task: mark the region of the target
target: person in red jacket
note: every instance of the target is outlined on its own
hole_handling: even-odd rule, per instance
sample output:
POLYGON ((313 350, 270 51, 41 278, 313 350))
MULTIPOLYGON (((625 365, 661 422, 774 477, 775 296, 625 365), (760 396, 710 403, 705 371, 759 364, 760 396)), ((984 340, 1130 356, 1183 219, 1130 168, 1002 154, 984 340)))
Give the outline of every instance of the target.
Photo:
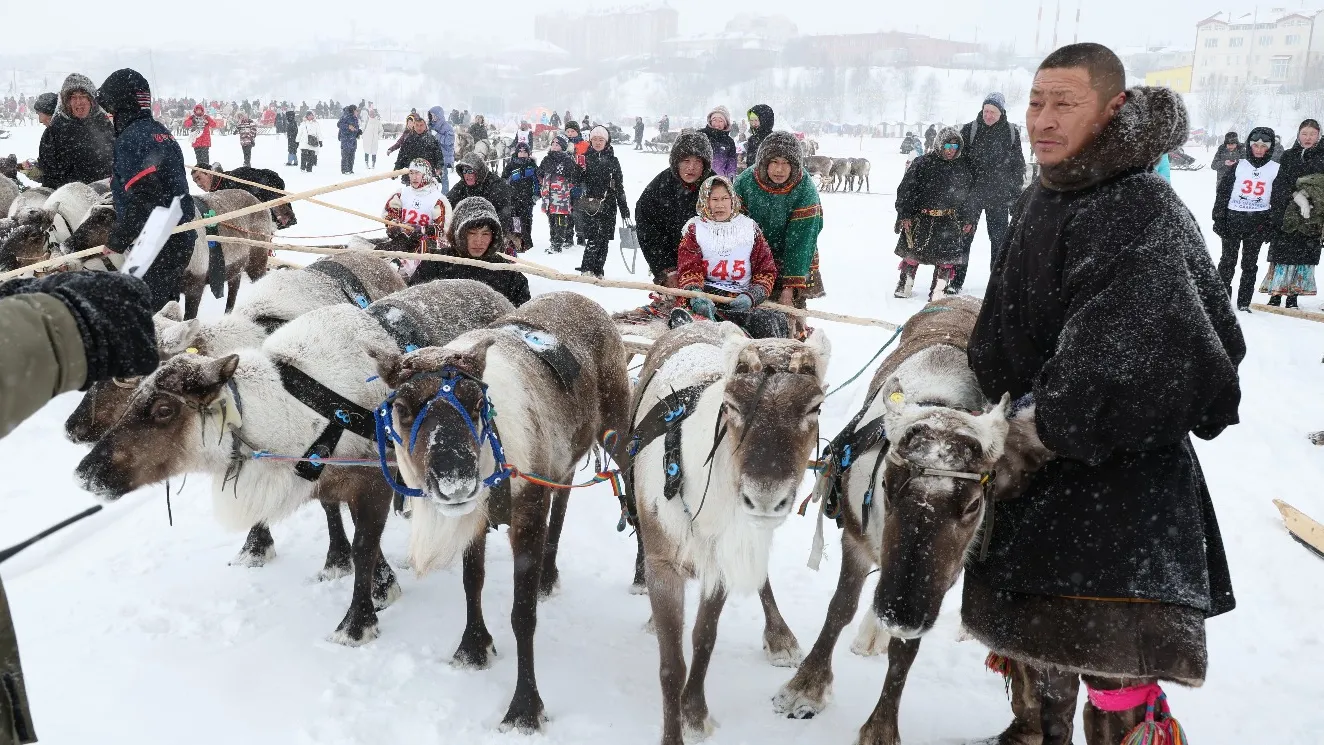
POLYGON ((789 338, 789 322, 781 312, 759 307, 769 296, 777 280, 777 268, 770 246, 756 223, 741 211, 741 203, 730 181, 718 174, 706 180, 700 188, 697 206, 698 215, 686 222, 678 250, 677 281, 683 289, 733 298, 732 302, 717 308, 713 301, 706 298, 690 298, 689 307, 692 312, 712 320, 730 321, 741 327, 753 338, 789 338))
POLYGON ((193 114, 185 119, 184 125, 194 136, 191 143, 195 154, 196 165, 205 168, 210 164, 209 151, 211 144, 211 130, 220 128, 220 124, 215 120, 206 114, 203 104, 198 104, 194 106, 193 114))

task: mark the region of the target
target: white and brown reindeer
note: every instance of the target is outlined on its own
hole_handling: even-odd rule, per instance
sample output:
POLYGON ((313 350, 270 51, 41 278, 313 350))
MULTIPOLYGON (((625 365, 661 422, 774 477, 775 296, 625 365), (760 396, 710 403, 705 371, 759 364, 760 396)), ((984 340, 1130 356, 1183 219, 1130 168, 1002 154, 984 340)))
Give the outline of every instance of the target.
MULTIPOLYGON (((0 271, 10 271, 50 258, 61 253, 60 246, 84 221, 92 207, 100 201, 101 195, 90 185, 79 182, 71 182, 41 197, 42 191, 30 189, 19 195, 10 206, 8 224, 0 241, 0 271)), ((84 263, 89 268, 98 269, 105 268, 100 258, 84 263)))
POLYGON ((794 508, 796 492, 817 439, 829 347, 825 334, 818 330, 805 342, 781 339, 750 340, 731 323, 684 325, 656 342, 646 361, 633 420, 633 488, 645 553, 646 578, 660 652, 664 745, 706 737, 715 726, 708 713, 704 684, 716 639, 718 620, 728 594, 768 590, 768 568, 773 534, 794 508), (687 679, 683 647, 685 582, 692 577, 701 582, 700 603, 693 633, 694 658, 687 679))
POLYGON ((518 656, 516 688, 500 728, 529 732, 541 730, 547 718, 534 671, 534 636, 539 598, 553 589, 554 545, 563 520, 567 491, 536 482, 506 473, 505 463, 555 484, 570 484, 580 461, 605 438, 608 451, 616 444, 605 433, 626 431, 630 395, 622 341, 606 312, 594 302, 575 293, 559 292, 539 296, 485 329, 465 333, 443 348, 422 349, 408 354, 378 353, 380 377, 396 392, 384 415, 396 441, 396 458, 408 494, 415 496, 409 550, 412 565, 420 574, 462 560, 467 610, 466 627, 454 656, 456 666, 481 669, 489 666, 495 649, 481 610, 487 531, 497 497, 497 485, 508 484, 510 499, 510 541, 514 557, 514 601, 511 616, 518 656))
MULTIPOLYGON (((376 469, 335 462, 342 459, 369 460, 377 455, 372 410, 388 394, 385 385, 373 377, 376 364, 366 351, 443 344, 465 331, 485 326, 511 309, 509 301, 485 285, 467 280, 443 280, 412 287, 362 310, 346 304, 323 307, 296 318, 272 334, 261 347, 218 358, 188 353, 171 358, 140 383, 124 416, 96 444, 76 471, 86 489, 110 501, 139 488, 189 471, 212 474, 214 515, 222 525, 233 530, 277 522, 310 500, 348 504, 355 528, 350 550, 355 587, 349 609, 330 639, 349 646, 366 643, 378 635, 376 612, 392 603, 400 592, 393 573, 381 554, 380 537, 391 507, 391 489, 376 469)), ((319 579, 335 579, 351 568, 330 553, 319 579)))
POLYGON ((865 407, 830 445, 827 466, 815 491, 829 515, 839 510, 843 526, 840 576, 821 633, 796 674, 774 698, 774 710, 793 718, 810 718, 828 706, 833 678, 832 653, 841 632, 855 615, 866 577, 874 566, 880 567, 878 584, 869 611, 888 637, 888 670, 879 702, 859 732, 858 745, 898 745, 898 712, 902 691, 922 638, 935 624, 945 595, 955 583, 977 543, 992 490, 990 482, 1008 444, 1007 397, 991 408, 967 362, 965 349, 979 311, 978 300, 953 297, 932 303, 906 323, 899 347, 886 358, 871 382, 865 407))
MULTIPOLYGON (((261 346, 270 334, 293 319, 318 308, 345 303, 374 302, 404 288, 404 282, 390 264, 378 258, 352 253, 322 259, 301 269, 271 273, 254 283, 230 314, 204 320, 196 319, 184 320, 178 302, 171 302, 154 317, 161 361, 189 351, 209 357, 221 357, 244 348, 261 346)), ((72 443, 90 445, 98 441, 125 412, 140 378, 93 383, 65 422, 65 434, 72 443)), ((234 566, 258 568, 275 558, 274 540, 267 524, 257 523, 251 529, 239 554, 229 563, 234 566)), ((322 503, 327 517, 329 540, 327 567, 349 567, 349 547, 339 503, 322 503)))

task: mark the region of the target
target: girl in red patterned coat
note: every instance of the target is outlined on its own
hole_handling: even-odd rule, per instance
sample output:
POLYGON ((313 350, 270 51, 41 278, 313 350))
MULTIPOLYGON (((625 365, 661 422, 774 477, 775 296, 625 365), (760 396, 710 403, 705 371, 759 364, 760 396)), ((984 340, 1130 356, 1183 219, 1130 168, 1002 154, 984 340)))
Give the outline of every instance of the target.
POLYGON ((788 321, 782 313, 759 307, 769 296, 776 282, 777 270, 771 249, 758 225, 741 211, 741 203, 730 181, 718 174, 707 179, 700 188, 696 216, 685 225, 678 251, 678 284, 685 289, 733 298, 732 302, 718 307, 708 298, 690 298, 690 310, 709 319, 730 321, 741 327, 753 338, 784 338, 789 336, 788 321))

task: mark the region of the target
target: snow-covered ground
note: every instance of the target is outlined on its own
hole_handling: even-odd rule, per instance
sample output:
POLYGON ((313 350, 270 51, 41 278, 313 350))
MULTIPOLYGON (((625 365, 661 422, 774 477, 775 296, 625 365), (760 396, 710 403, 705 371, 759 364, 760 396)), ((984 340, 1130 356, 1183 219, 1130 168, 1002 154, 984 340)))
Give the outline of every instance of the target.
MULTIPOLYGON (((162 486, 144 489, 3 564, 39 733, 44 743, 337 744, 523 742, 495 731, 515 684, 514 642, 509 626, 511 558, 503 536, 492 536, 485 606, 501 657, 488 672, 457 671, 448 664, 463 627, 463 598, 458 570, 418 578, 401 571, 404 596, 381 616, 381 638, 362 649, 345 648, 325 641, 347 607, 351 580, 313 583, 326 549, 322 511, 308 508, 273 528, 279 558, 261 570, 228 567, 243 537, 221 531, 211 519, 209 485, 195 476, 173 499, 174 527, 168 526, 162 486)), ((1227 544, 1240 608, 1209 623, 1210 675, 1204 690, 1169 690, 1174 709, 1196 744, 1317 743, 1324 726, 1320 677, 1324 566, 1288 538, 1269 500, 1281 496, 1316 517, 1324 516, 1324 456, 1304 436, 1324 426, 1324 397, 1309 393, 1324 374, 1324 325, 1260 313, 1240 316, 1251 349, 1243 366, 1242 423, 1212 442, 1197 442, 1227 544)), ((561 547, 562 592, 541 606, 537 648, 540 686, 551 720, 539 742, 587 745, 653 742, 659 735, 660 710, 655 639, 643 632, 648 599, 627 594, 635 543, 616 531, 617 503, 605 486, 575 493, 561 547)), ((760 606, 753 597, 728 602, 708 686, 717 744, 851 743, 881 690, 887 660, 851 656, 848 636, 838 647, 834 704, 812 721, 776 717, 769 701, 790 674, 763 661, 760 606)), ((815 307, 902 322, 925 302, 890 298, 896 279, 893 195, 904 162, 895 141, 828 138, 823 154, 868 157, 874 162, 873 194, 826 194, 821 256, 829 295, 815 307)), ((900 717, 906 742, 948 745, 999 731, 1010 718, 1001 680, 983 669, 984 650, 974 642, 957 642, 958 603, 950 598, 911 675, 900 717)), ((69 475, 84 450, 63 440, 62 425, 79 395, 60 397, 0 443, 0 546, 10 545, 95 502, 69 475)), ((820 628, 835 583, 839 550, 833 535, 822 572, 805 568, 814 521, 795 517, 778 532, 771 576, 784 613, 806 651, 820 628)), ((890 334, 880 329, 824 323, 834 345, 829 382, 839 384, 860 369, 890 334)), ((332 149, 312 175, 284 166, 284 137, 262 137, 254 153, 256 165, 278 168, 293 191, 341 180, 332 149)), ((359 218, 304 203, 292 236, 326 235, 373 227, 359 218)), ((1174 174, 1175 186, 1208 230, 1214 176, 1208 171, 1174 174)), ((631 204, 667 158, 633 151, 619 148, 631 204)), ((868 374, 824 407, 823 432, 833 434, 860 403, 868 374)), ((322 198, 375 214, 393 186, 387 181, 322 198)), ((645 302, 640 292, 575 287, 613 311, 645 302)), ((546 224, 539 214, 530 259, 569 271, 580 255, 545 256, 546 224)), ((403 564, 408 524, 392 518, 382 544, 390 562, 403 564)), ((967 286, 978 295, 987 278, 988 245, 981 226, 967 286)), ((34 155, 40 131, 27 127, 0 145, 24 158, 34 155)), ((223 136, 211 155, 229 168, 239 163, 238 141, 223 136)), ((607 276, 627 277, 614 245, 607 276)), ((534 293, 565 287, 531 277, 534 293)), ((203 314, 219 314, 221 305, 208 297, 203 314)))

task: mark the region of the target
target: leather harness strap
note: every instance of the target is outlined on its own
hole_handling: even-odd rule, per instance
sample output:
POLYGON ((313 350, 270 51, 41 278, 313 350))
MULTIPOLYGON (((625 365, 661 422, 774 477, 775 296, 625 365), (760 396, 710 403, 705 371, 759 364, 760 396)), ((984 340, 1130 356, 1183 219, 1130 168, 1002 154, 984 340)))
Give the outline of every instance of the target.
POLYGON ((308 481, 317 481, 326 465, 318 461, 331 457, 343 433, 348 431, 371 442, 376 440, 376 430, 372 412, 328 388, 293 365, 285 362, 277 362, 276 366, 283 386, 290 395, 307 407, 328 420, 327 425, 304 454, 294 468, 297 474, 308 481))
POLYGON ((366 313, 378 322, 385 331, 394 340, 401 351, 406 353, 431 345, 431 341, 420 322, 410 314, 407 308, 396 304, 387 299, 383 302, 374 304, 367 309, 366 313))
POLYGON ((305 268, 322 274, 329 277, 338 282, 347 299, 361 308, 366 308, 372 301, 370 294, 358 276, 346 266, 334 261, 324 259, 312 263, 305 268))

